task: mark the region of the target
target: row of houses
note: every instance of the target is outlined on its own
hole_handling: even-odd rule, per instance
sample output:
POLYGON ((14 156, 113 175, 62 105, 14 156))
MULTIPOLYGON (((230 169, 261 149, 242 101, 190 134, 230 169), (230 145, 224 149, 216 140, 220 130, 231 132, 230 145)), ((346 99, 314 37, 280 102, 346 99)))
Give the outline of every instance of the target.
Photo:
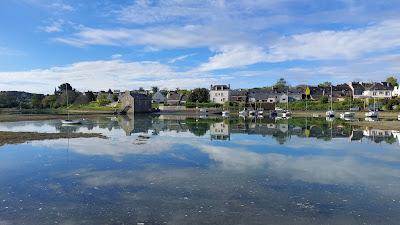
POLYGON ((312 100, 317 100, 324 96, 331 97, 332 92, 332 98, 339 101, 343 101, 347 98, 361 99, 376 98, 390 98, 400 96, 400 88, 391 86, 389 83, 385 82, 366 83, 360 82, 350 82, 352 83, 342 84, 324 87, 318 86, 311 86, 301 85, 291 88, 273 88, 247 89, 231 89, 229 85, 210 85, 210 101, 216 103, 222 104, 229 101, 232 102, 252 102, 275 103, 283 103, 300 100, 308 98, 312 100), (309 95, 306 95, 307 89, 309 90, 309 95))

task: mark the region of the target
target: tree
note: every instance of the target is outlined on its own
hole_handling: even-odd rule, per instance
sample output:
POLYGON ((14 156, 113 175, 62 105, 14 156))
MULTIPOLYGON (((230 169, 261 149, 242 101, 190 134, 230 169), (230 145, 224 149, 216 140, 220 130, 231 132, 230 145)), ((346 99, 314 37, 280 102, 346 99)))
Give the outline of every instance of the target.
POLYGON ((157 86, 153 86, 152 88, 151 86, 152 92, 153 94, 158 92, 159 88, 157 86))
POLYGON ((143 87, 139 87, 139 92, 144 92, 145 91, 143 87))
POLYGON ((110 103, 110 102, 107 97, 108 96, 104 94, 100 94, 97 98, 97 101, 100 106, 104 106, 110 103))
POLYGON ((61 84, 58 88, 58 89, 60 92, 64 92, 66 90, 71 91, 73 90, 72 86, 68 83, 65 83, 61 84))
POLYGON ((42 106, 42 101, 44 97, 43 95, 34 94, 31 99, 31 102, 32 108, 41 108, 42 106))
POLYGON ((398 86, 398 81, 396 77, 392 76, 390 78, 389 76, 386 80, 387 84, 388 82, 392 87, 397 86, 398 86))
POLYGON ((55 108, 57 99, 57 96, 55 95, 47 95, 49 96, 45 96, 42 100, 42 103, 43 107, 48 108, 55 108))
POLYGON ((110 88, 107 93, 109 94, 113 94, 113 92, 110 88))
POLYGON ((205 88, 196 88, 189 94, 188 99, 191 102, 197 102, 204 103, 209 101, 209 90, 205 88))
POLYGON ((275 84, 273 87, 276 89, 285 89, 288 85, 287 86, 287 82, 284 78, 280 78, 275 84))
POLYGON ((96 99, 96 97, 92 91, 87 91, 89 92, 85 92, 86 97, 90 100, 88 101, 95 101, 96 99))
POLYGON ((331 82, 327 81, 324 82, 319 84, 318 83, 318 87, 322 87, 326 88, 331 86, 333 84, 331 82))

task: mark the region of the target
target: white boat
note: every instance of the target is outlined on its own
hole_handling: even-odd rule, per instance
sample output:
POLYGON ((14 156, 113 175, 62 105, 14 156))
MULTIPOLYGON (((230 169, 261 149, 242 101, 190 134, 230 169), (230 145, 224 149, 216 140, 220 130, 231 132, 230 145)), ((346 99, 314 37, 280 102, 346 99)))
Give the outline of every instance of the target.
POLYGON ((379 117, 365 117, 365 121, 372 122, 380 120, 377 118, 379 117))
POLYGON ((341 119, 351 119, 355 117, 355 112, 343 112, 345 113, 341 113, 340 116, 341 119))
POLYGON ((68 120, 63 120, 61 121, 63 125, 75 125, 80 124, 83 122, 80 120, 76 120, 66 119, 68 120))
POLYGON ((335 117, 336 113, 335 111, 331 110, 330 110, 326 112, 326 117, 331 117, 329 118, 335 117))
POLYGON ((333 112, 333 89, 331 84, 331 94, 330 98, 331 96, 330 103, 331 103, 330 106, 330 111, 329 109, 326 113, 326 117, 333 118, 334 118, 336 114, 334 110, 333 112))
POLYGON ((67 112, 67 119, 65 120, 61 120, 61 123, 64 125, 77 125, 82 123, 82 121, 80 120, 75 120, 77 119, 74 120, 70 119, 69 108, 69 104, 68 91, 68 87, 66 82, 65 86, 66 90, 67 112))
POLYGON ((293 115, 292 114, 290 111, 286 110, 282 112, 282 116, 283 118, 287 118, 293 115))
POLYGON ((228 111, 222 111, 222 116, 225 117, 229 117, 230 112, 228 111))
POLYGON ((263 116, 264 115, 264 111, 262 110, 257 110, 257 115, 259 116, 263 116))
MULTIPOLYGON (((365 117, 368 118, 377 118, 379 117, 379 113, 377 109, 376 108, 376 101, 374 96, 374 103, 373 103, 374 105, 373 110, 370 111, 365 113, 365 117)), ((374 91, 375 93, 375 88, 374 91)))
POLYGON ((251 116, 255 116, 256 115, 256 111, 255 110, 251 110, 247 113, 251 116))
POLYGON ((239 111, 239 115, 244 117, 248 115, 248 111, 245 109, 241 110, 243 111, 239 111))
POLYGON ((398 116, 398 120, 400 120, 400 113, 398 116))
POLYGON ((365 113, 365 117, 372 118, 378 118, 379 116, 379 112, 377 111, 370 111, 365 113))

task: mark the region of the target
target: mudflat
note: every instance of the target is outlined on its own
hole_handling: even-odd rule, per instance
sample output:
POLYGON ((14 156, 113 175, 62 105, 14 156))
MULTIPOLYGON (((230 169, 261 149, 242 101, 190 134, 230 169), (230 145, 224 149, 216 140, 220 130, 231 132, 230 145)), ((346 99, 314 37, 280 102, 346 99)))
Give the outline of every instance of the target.
POLYGON ((106 138, 104 135, 96 133, 48 133, 26 132, 12 132, 0 131, 0 146, 7 144, 15 144, 24 143, 29 141, 46 140, 50 140, 66 138, 106 138))

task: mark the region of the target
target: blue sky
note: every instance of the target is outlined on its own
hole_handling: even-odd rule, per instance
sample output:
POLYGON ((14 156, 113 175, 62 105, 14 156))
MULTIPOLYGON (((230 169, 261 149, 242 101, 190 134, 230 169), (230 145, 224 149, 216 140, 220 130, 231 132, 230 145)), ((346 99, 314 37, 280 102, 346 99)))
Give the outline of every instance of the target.
POLYGON ((25 90, 34 92, 49 93, 59 84, 67 81, 79 90, 122 89, 134 89, 139 87, 184 88, 205 87, 218 83, 231 84, 234 88, 272 85, 279 78, 284 77, 293 85, 306 83, 315 84, 328 80, 338 83, 354 80, 382 80, 391 75, 398 75, 400 67, 400 2, 396 0, 379 1, 365 0, 254 0, 207 1, 179 0, 152 1, 148 0, 101 0, 95 1, 65 0, 9 0, 0 2, 0 90, 25 90))

